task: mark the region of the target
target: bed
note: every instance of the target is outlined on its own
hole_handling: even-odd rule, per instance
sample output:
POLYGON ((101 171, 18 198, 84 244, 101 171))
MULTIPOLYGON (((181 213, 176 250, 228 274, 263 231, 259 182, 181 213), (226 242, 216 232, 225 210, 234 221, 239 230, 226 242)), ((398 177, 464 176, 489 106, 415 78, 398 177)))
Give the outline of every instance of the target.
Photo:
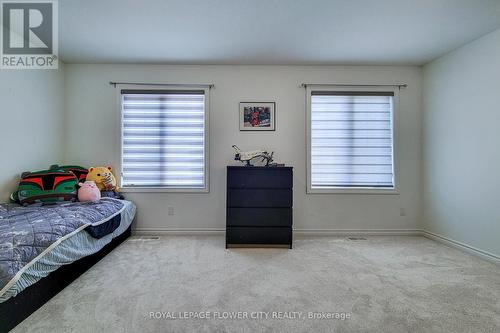
POLYGON ((23 207, 11 204, 0 204, 0 332, 9 331, 102 258, 131 235, 131 224, 135 216, 136 207, 132 202, 110 198, 102 198, 99 203, 65 203, 56 205, 23 207))

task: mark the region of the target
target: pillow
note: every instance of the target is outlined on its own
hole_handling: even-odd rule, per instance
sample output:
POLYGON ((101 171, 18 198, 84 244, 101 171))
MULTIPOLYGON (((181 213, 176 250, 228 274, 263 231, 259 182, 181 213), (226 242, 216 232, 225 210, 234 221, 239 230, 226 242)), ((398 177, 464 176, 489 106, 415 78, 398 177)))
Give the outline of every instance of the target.
POLYGON ((39 204, 49 204, 64 201, 72 201, 76 200, 77 194, 77 190, 76 186, 79 181, 73 172, 61 169, 50 169, 34 172, 27 172, 23 173, 17 191, 17 198, 21 204, 26 205, 38 203, 39 204))
POLYGON ((49 167, 51 168, 48 169, 58 169, 66 171, 70 171, 74 173, 77 178, 79 182, 85 182, 88 172, 87 168, 86 168, 79 166, 74 165, 60 166, 56 164, 49 167))

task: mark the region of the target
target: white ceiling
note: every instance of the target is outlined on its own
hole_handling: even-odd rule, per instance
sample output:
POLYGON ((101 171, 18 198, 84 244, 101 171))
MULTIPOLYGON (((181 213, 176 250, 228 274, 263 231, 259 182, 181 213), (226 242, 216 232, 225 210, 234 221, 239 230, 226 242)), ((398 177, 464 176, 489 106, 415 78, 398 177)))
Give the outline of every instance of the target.
POLYGON ((468 42, 500 27, 500 0, 162 0, 59 0, 60 57, 64 61, 70 63, 167 63, 200 64, 412 64, 420 65, 438 57, 468 42))

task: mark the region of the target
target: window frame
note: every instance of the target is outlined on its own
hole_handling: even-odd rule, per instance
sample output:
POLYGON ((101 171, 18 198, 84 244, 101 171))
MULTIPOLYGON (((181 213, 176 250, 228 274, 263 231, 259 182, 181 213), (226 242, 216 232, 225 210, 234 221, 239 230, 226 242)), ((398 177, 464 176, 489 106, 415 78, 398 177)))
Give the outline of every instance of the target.
POLYGON ((210 143, 209 127, 210 119, 210 87, 206 85, 190 85, 187 89, 186 85, 156 84, 116 84, 116 96, 118 108, 118 129, 119 133, 118 138, 118 155, 116 158, 119 174, 117 178, 117 182, 121 192, 157 193, 158 192, 183 193, 210 193, 210 151, 209 153, 210 143), (172 91, 204 91, 205 99, 204 112, 205 110, 204 125, 204 171, 205 183, 203 188, 176 187, 168 186, 158 186, 152 187, 144 186, 122 187, 123 163, 123 118, 122 97, 121 90, 154 90, 163 91, 167 90, 172 91))
POLYGON ((399 173, 398 166, 398 155, 397 151, 398 141, 398 125, 399 95, 399 86, 362 86, 358 85, 348 86, 322 85, 308 85, 306 88, 306 142, 306 194, 371 194, 394 195, 399 194, 399 184, 398 177, 399 173), (313 91, 326 91, 339 93, 344 92, 389 92, 394 94, 393 99, 393 108, 391 116, 392 138, 392 163, 394 179, 394 183, 392 188, 369 187, 348 187, 334 186, 326 188, 312 188, 311 183, 311 111, 311 97, 313 91))

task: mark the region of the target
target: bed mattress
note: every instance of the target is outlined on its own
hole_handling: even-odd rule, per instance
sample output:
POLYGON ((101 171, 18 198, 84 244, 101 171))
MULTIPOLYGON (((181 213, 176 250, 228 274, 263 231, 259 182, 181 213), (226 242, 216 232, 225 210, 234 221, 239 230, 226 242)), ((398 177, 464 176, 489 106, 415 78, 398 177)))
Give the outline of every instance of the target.
MULTIPOLYGON (((54 239, 45 242, 48 246, 40 248, 34 247, 28 248, 36 253, 23 254, 29 261, 24 262, 20 260, 22 265, 7 282, 6 278, 9 267, 4 267, 2 272, 3 282, 0 286, 0 303, 16 295, 63 265, 69 264, 84 257, 98 252, 114 238, 118 236, 128 229, 134 218, 136 209, 135 205, 131 201, 103 198, 100 205, 92 212, 86 211, 85 215, 80 208, 75 208, 75 203, 65 205, 75 212, 66 216, 65 223, 63 230, 56 222, 57 226, 54 239), (120 224, 113 232, 99 238, 92 237, 85 229, 102 226, 109 221, 115 220, 118 214, 120 218, 120 224), (71 217, 82 217, 83 214, 86 218, 75 223, 71 217)), ((0 261, 4 261, 9 255, 4 251, 0 253, 2 257, 0 261)), ((60 212, 61 206, 53 207, 60 212)), ((25 251, 16 251, 18 256, 25 251)), ((8 242, 0 245, 1 246, 9 246, 8 242)), ((11 268, 10 275, 14 273, 11 268)), ((0 219, 0 223, 5 222, 0 219)), ((22 232, 32 232, 28 230, 22 232)))

